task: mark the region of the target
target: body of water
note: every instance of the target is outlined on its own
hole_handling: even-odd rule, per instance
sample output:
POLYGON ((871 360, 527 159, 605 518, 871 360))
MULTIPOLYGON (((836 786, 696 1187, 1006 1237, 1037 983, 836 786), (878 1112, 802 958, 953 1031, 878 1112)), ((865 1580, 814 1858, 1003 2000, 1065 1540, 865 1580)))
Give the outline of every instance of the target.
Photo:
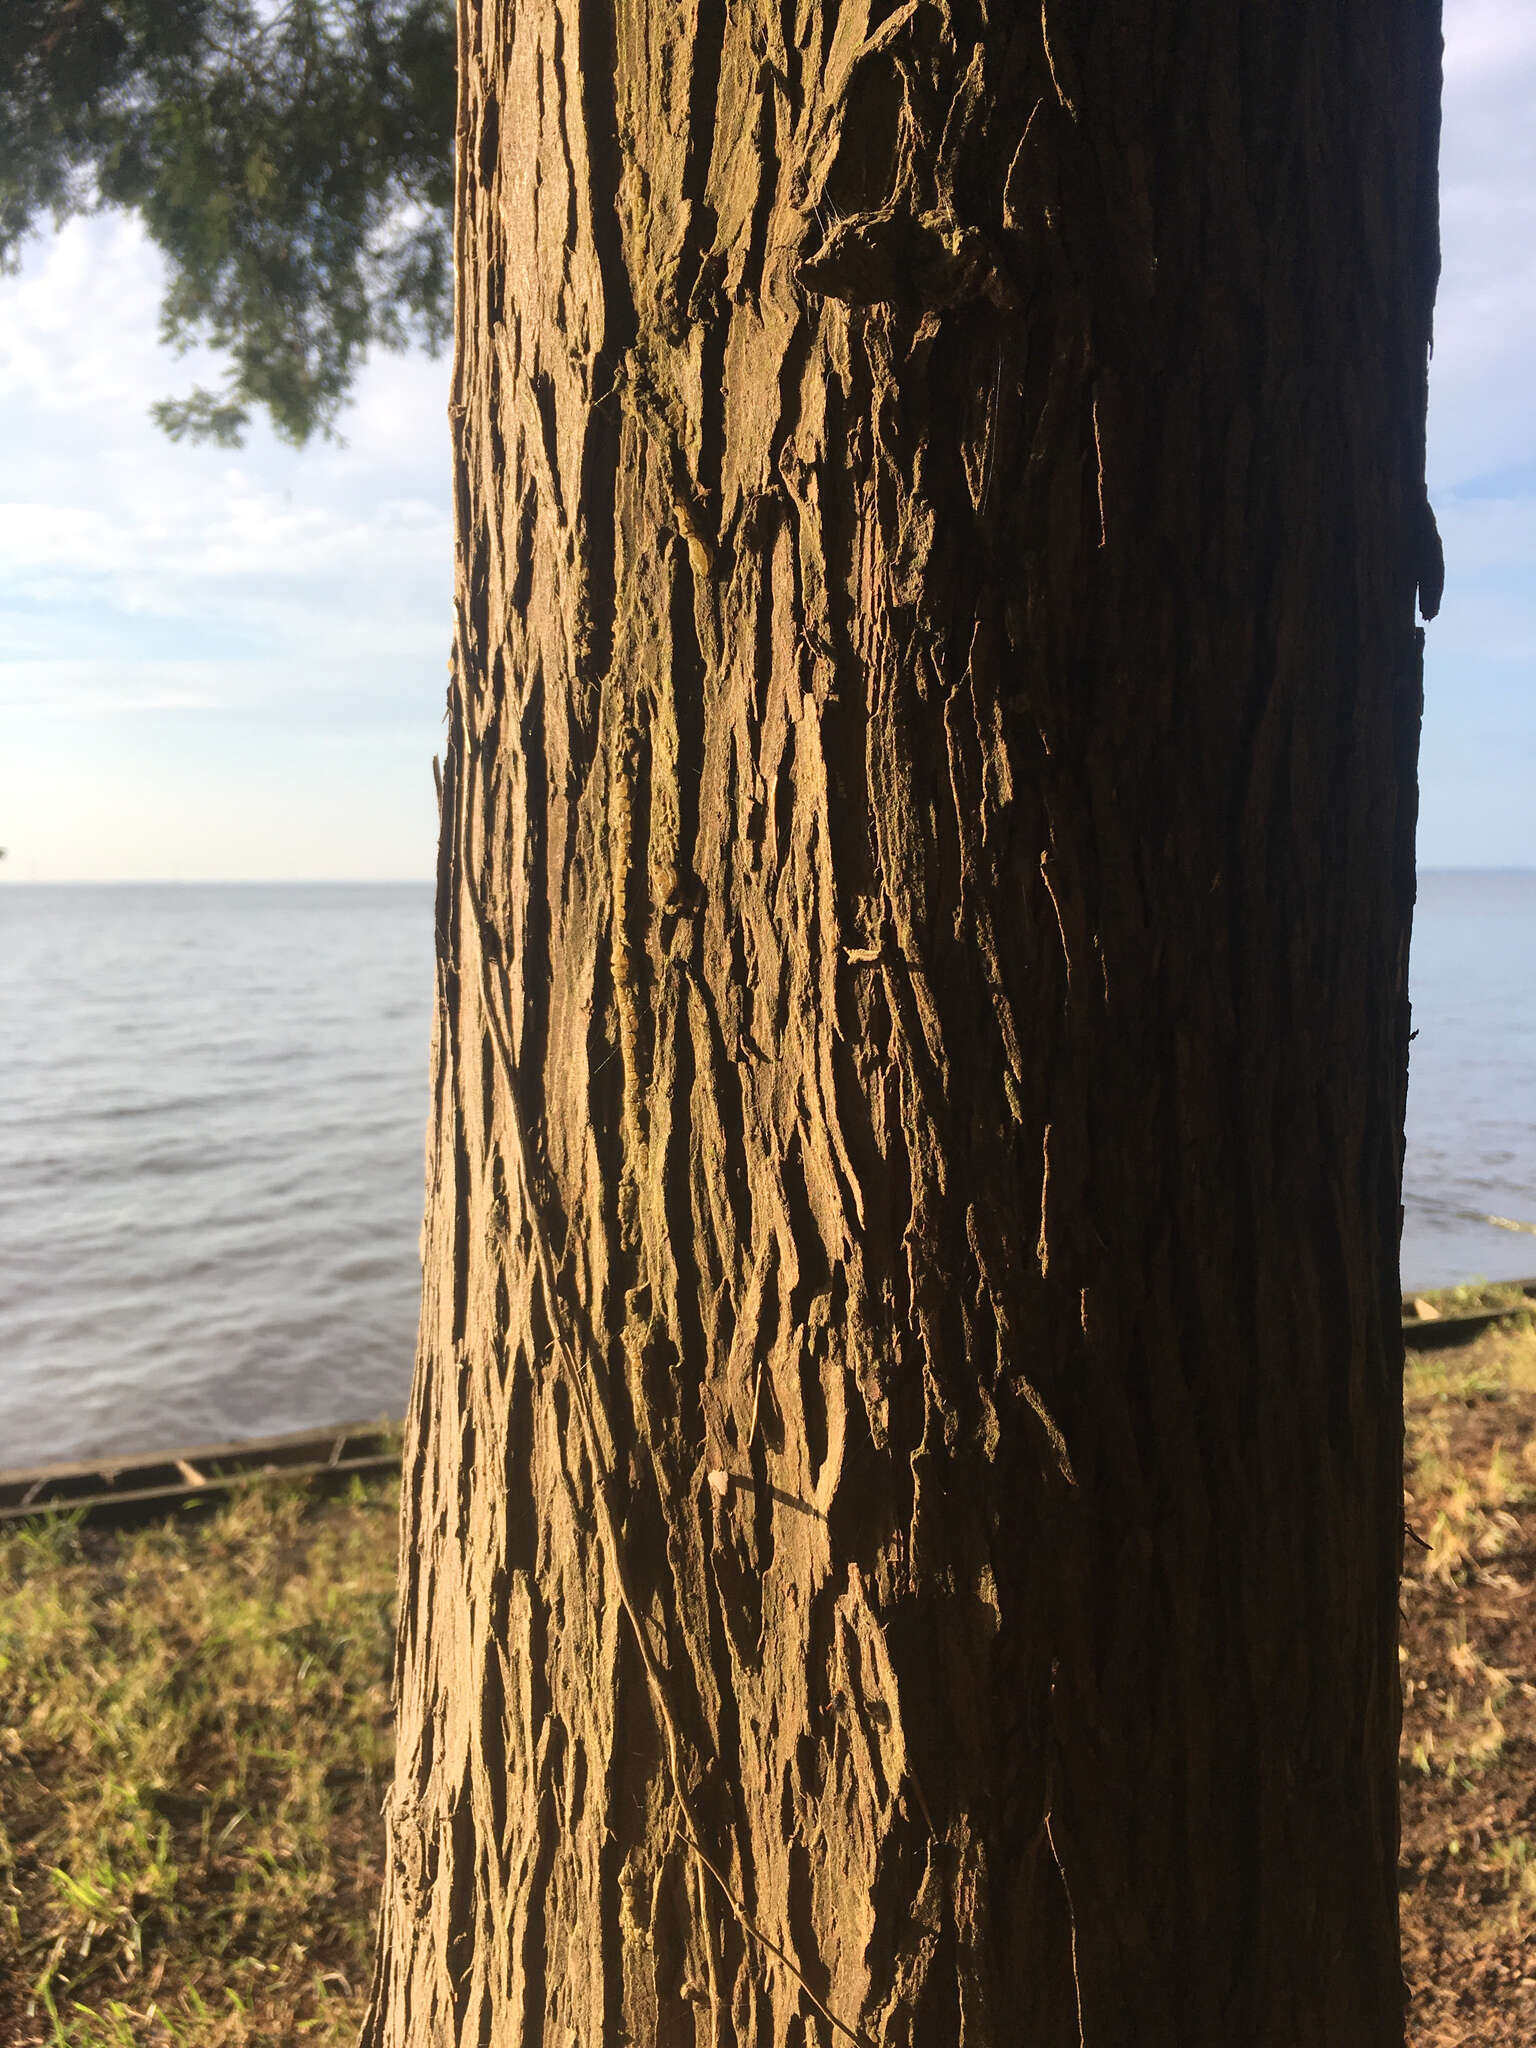
MULTIPOLYGON (((413 1359, 433 971, 430 885, 11 885, 0 899, 0 1467, 273 1432, 402 1410, 413 1359)), ((1415 1015, 1403 1253, 1404 1278, 1415 1287, 1536 1273, 1536 1236, 1492 1226, 1489 1216, 1536 1224, 1536 874, 1441 874, 1422 877, 1412 965, 1415 1015)))
POLYGON ((1411 1049, 1401 1267, 1410 1289, 1536 1275, 1536 871, 1446 871, 1420 875, 1410 975, 1415 1036, 1411 1049), (1490 1216, 1527 1226, 1514 1231, 1489 1222, 1490 1216))
POLYGON ((433 976, 431 885, 7 885, 0 896, 0 1466, 255 1435, 404 1410, 414 1352, 433 976))

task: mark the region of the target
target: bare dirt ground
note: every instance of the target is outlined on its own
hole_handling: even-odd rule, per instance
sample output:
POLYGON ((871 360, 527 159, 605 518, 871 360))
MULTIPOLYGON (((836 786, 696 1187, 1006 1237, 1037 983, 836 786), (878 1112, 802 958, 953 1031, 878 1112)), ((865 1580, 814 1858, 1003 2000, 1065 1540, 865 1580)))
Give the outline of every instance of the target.
POLYGON ((1536 1330, 1527 1327, 1492 1330, 1465 1348, 1408 1359, 1407 1552, 1403 1592, 1402 1905, 1404 1970, 1413 1993, 1409 2037, 1414 2048, 1526 2048, 1536 2042, 1536 1330))

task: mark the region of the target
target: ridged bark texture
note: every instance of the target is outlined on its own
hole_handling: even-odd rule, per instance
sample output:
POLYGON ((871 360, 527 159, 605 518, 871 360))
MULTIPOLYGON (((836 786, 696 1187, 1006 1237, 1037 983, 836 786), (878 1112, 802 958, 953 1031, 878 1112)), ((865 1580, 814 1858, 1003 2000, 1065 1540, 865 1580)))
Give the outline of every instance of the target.
POLYGON ((838 2047, 1383 2048, 1403 2038, 1395 1891, 1396 1588, 1401 1528, 1397 1245, 1422 634, 1439 578, 1423 478, 1426 358, 1435 274, 1439 26, 1433 0, 1122 0, 1012 9, 976 0, 462 0, 456 383, 458 614, 443 798, 438 1014, 421 1350, 407 1449, 397 1775, 370 2048, 838 2047))

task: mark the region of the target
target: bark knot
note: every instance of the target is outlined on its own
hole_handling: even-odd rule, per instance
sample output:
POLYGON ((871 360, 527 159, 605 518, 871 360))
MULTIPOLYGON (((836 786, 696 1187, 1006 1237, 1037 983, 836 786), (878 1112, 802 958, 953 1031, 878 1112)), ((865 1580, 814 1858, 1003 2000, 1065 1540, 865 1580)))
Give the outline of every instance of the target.
POLYGON ((797 280, 808 292, 854 306, 913 305, 926 310, 937 310, 985 299, 1005 310, 1017 307, 1020 298, 1001 270, 999 256, 980 229, 941 212, 915 213, 891 207, 850 215, 836 222, 818 249, 798 264, 797 280))

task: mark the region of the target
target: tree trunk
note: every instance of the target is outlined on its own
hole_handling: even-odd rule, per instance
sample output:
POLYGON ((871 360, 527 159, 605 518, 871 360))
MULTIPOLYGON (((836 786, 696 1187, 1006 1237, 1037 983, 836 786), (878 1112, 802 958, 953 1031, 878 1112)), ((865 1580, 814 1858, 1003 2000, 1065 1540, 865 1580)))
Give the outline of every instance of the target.
POLYGON ((1423 476, 1440 60, 1435 0, 1218 4, 871 0, 461 0, 455 421, 459 585, 438 898, 439 993, 420 1358, 407 1443, 397 1771, 370 2048, 725 2046, 1375 2048, 1403 2039, 1395 1890, 1400 1418, 1397 1252, 1422 633, 1439 581, 1423 476))

